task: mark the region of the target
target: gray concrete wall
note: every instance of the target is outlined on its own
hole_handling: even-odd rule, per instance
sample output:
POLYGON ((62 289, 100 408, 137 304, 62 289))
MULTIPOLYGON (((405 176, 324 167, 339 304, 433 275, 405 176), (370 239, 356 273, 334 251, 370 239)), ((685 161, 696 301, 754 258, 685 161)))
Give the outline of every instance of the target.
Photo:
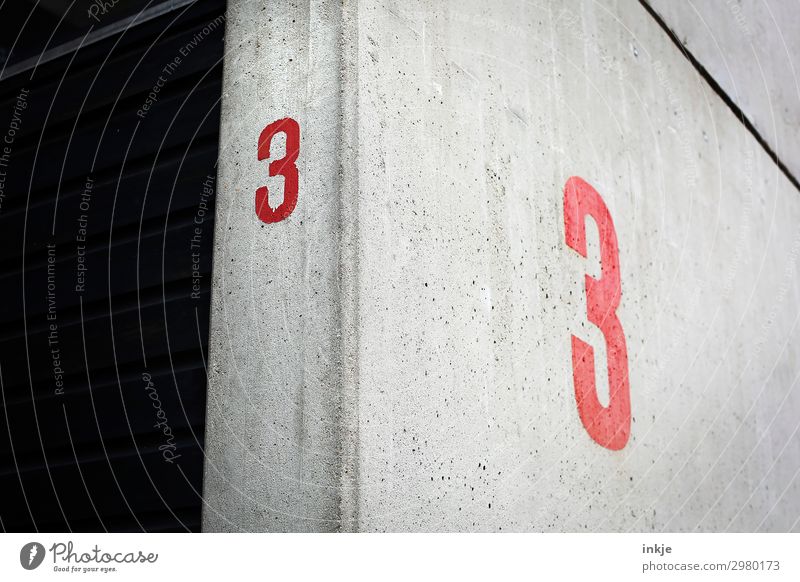
POLYGON ((231 2, 228 25, 214 276, 204 526, 206 530, 521 531, 800 531, 799 347, 800 292, 796 266, 800 244, 798 192, 637 2, 364 1, 343 3, 231 2), (587 321, 584 274, 600 275, 598 228, 587 220, 587 259, 565 244, 563 187, 576 174, 592 184, 606 201, 617 232, 622 295, 618 313, 627 343, 632 418, 630 439, 622 450, 608 450, 591 439, 580 421, 574 395, 570 340, 573 333, 594 347, 600 403, 608 402, 607 353, 602 332, 587 321), (290 115, 301 125, 299 201, 295 212, 282 222, 264 225, 254 213, 252 192, 266 181, 266 163, 256 160, 256 140, 264 125, 290 115))
POLYGON ((800 175, 800 44, 800 4, 795 0, 693 0, 678 2, 667 0, 647 0, 692 55, 697 58, 723 89, 753 123, 759 133, 787 166, 796 179, 800 175))
MULTIPOLYGON (((219 163, 220 196, 217 200, 206 444, 204 528, 208 530, 339 530, 343 503, 341 483, 344 425, 342 386, 340 274, 343 175, 339 160, 342 139, 341 74, 342 13, 337 2, 233 2, 228 5, 219 163), (292 117, 300 124, 299 200, 289 220, 266 225, 255 216, 255 189, 265 185, 274 193, 276 206, 281 200, 282 178, 268 176, 268 162, 258 160, 258 138, 264 126, 284 117, 292 117)), ((284 135, 272 142, 272 158, 282 158, 286 149, 284 135)))

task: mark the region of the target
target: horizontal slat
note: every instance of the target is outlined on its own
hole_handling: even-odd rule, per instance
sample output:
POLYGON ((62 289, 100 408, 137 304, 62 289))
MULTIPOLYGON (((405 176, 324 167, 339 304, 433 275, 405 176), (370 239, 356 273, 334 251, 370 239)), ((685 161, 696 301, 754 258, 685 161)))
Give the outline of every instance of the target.
MULTIPOLYGON (((191 298, 196 280, 199 287, 207 283, 211 270, 211 234, 204 231, 205 241, 200 237, 197 249, 193 250, 191 244, 197 227, 189 216, 184 221, 165 231, 152 230, 144 233, 140 239, 135 238, 136 231, 110 247, 98 241, 92 246, 87 246, 83 257, 78 256, 72 244, 65 249, 56 249, 52 255, 40 254, 29 259, 25 271, 7 269, 7 275, 0 277, 0 283, 10 295, 7 304, 13 308, 4 312, 3 319, 10 318, 17 323, 4 330, 0 337, 6 336, 22 323, 21 316, 24 310, 27 320, 22 331, 29 334, 48 326, 54 321, 61 326, 71 324, 79 314, 76 309, 82 301, 89 304, 142 289, 183 281, 184 297, 191 298), (80 272, 81 264, 86 270, 80 272), (48 263, 52 257, 56 262, 48 263)), ((113 300, 108 304, 113 308, 113 300)))
MULTIPOLYGON (((62 51, 63 55, 55 59, 45 60, 33 68, 25 70, 12 76, 4 75, 0 82, 0 101, 9 99, 22 87, 35 83, 42 86, 51 86, 59 82, 67 65, 71 60, 70 75, 79 74, 83 71, 96 69, 114 47, 114 53, 141 53, 144 48, 156 44, 197 25, 204 25, 224 12, 225 0, 205 0, 192 4, 188 9, 182 8, 175 12, 170 12, 148 22, 130 26, 115 34, 95 43, 84 43, 80 49, 75 51, 62 51), (164 30, 171 31, 158 38, 164 30)), ((208 46, 206 50, 212 50, 216 47, 208 46)))
POLYGON ((58 344, 52 344, 49 330, 31 334, 23 341, 12 339, 0 342, 6 398, 14 398, 16 394, 28 392, 30 383, 45 392, 57 390, 53 349, 58 349, 57 357, 64 376, 76 379, 64 386, 65 391, 86 384, 80 378, 87 365, 91 368, 106 368, 138 362, 145 363, 143 358, 164 356, 171 351, 183 351, 200 348, 200 341, 205 342, 208 331, 208 322, 203 309, 208 306, 201 303, 207 296, 195 301, 182 298, 160 305, 149 306, 139 310, 124 312, 79 323, 58 327, 58 344))
MULTIPOLYGON (((48 472, 44 470, 16 475, 0 477, 0 485, 5 497, 2 506, 2 516, 5 527, 13 531, 27 531, 33 529, 32 523, 47 524, 55 531, 66 531, 75 522, 75 529, 83 529, 82 522, 89 521, 89 531, 101 531, 99 524, 107 518, 135 521, 133 515, 179 523, 173 515, 199 515, 201 502, 192 486, 201 481, 202 453, 198 448, 191 448, 173 464, 166 463, 158 451, 138 456, 134 450, 129 456, 88 461, 55 467, 48 472), (26 496, 30 505, 30 514, 25 502, 26 496)), ((143 528, 148 529, 148 521, 144 521, 143 528)))
POLYGON ((218 132, 218 102, 221 91, 218 77, 199 87, 189 96, 182 92, 161 98, 143 119, 137 115, 135 109, 128 109, 113 117, 107 126, 104 119, 80 119, 74 133, 54 132, 45 127, 42 143, 35 142, 26 148, 12 149, 5 185, 6 200, 21 199, 17 204, 27 204, 29 191, 49 189, 54 197, 60 190, 58 184, 65 180, 78 179, 85 182, 86 177, 107 168, 124 169, 125 160, 146 157, 156 163, 160 148, 168 148, 218 132))
MULTIPOLYGON (((214 132, 195 138, 191 144, 181 143, 160 150, 157 161, 147 155, 126 160, 125 171, 122 175, 119 167, 102 169, 93 173, 63 180, 60 184, 59 205, 78 204, 86 189, 87 176, 93 179, 95 191, 102 189, 111 191, 109 206, 116 204, 115 216, 136 215, 132 212, 125 212, 127 198, 133 198, 134 202, 126 207, 135 208, 135 202, 139 203, 138 210, 146 192, 147 183, 156 184, 159 177, 163 177, 165 183, 172 184, 178 176, 184 178, 193 173, 202 172, 205 176, 211 167, 216 168, 217 136, 214 132), (117 193, 115 202, 113 193, 117 193)), ((44 206, 50 215, 43 228, 52 228, 55 199, 50 189, 32 190, 29 197, 23 192, 4 200, 0 224, 7 228, 16 223, 25 224, 25 216, 44 206)), ((93 195, 92 210, 96 207, 98 196, 93 195)), ((110 216, 110 206, 106 212, 110 216)), ((148 196, 152 205, 152 197, 148 196)))

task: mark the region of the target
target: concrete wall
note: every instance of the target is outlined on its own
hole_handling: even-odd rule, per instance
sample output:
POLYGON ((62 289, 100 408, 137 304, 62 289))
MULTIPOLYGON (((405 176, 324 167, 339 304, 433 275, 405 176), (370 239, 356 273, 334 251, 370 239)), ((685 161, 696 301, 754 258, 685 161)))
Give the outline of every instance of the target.
MULTIPOLYGON (((340 480, 344 418, 342 414, 340 337, 341 323, 339 239, 343 231, 339 193, 343 187, 338 158, 341 147, 340 44, 343 17, 336 1, 294 4, 280 2, 233 2, 228 7, 219 164, 220 193, 217 204, 212 302, 212 329, 209 347, 209 385, 207 422, 204 527, 211 530, 334 530, 340 525, 340 480), (280 178, 268 178, 267 163, 257 160, 259 134, 266 124, 291 115, 300 124, 302 151, 298 164, 300 180, 300 201, 290 220, 268 225, 256 218, 253 192, 266 183, 280 199, 280 178)), ((285 150, 285 137, 283 146, 276 140, 271 149, 276 158, 285 150)))
POLYGON ((208 530, 505 531, 800 530, 799 338, 800 290, 795 269, 800 245, 798 193, 638 2, 364 1, 343 3, 229 2, 212 322, 204 527, 208 530), (603 196, 617 231, 622 295, 618 314, 627 342, 632 418, 630 440, 617 452, 592 441, 579 419, 573 387, 571 334, 594 347, 600 402, 609 400, 604 335, 587 320, 583 275, 600 276, 598 228, 587 220, 587 259, 565 244, 563 190, 568 177, 578 175, 603 196), (253 191, 265 183, 277 193, 281 184, 255 156, 262 127, 288 115, 301 124, 299 200, 295 211, 284 221, 265 225, 254 213, 253 191))
POLYGON ((647 0, 694 57, 698 59, 729 96, 741 109, 795 177, 800 176, 800 141, 797 137, 800 132, 800 7, 795 0, 692 0, 684 3, 666 0, 647 0))

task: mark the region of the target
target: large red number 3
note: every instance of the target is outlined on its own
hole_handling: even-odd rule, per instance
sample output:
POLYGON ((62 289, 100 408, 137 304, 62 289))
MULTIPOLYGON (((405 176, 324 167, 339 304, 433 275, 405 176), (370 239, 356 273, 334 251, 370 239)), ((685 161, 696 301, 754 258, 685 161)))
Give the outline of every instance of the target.
POLYGON ((298 123, 293 118, 285 118, 276 121, 266 126, 260 135, 258 142, 258 160, 269 159, 271 142, 276 134, 282 132, 286 134, 286 155, 282 158, 269 163, 269 176, 283 175, 284 179, 284 198, 282 203, 274 209, 269 205, 269 192, 266 186, 259 187, 255 194, 255 207, 256 213, 260 220, 266 223, 274 223, 286 219, 296 207, 298 195, 298 171, 295 163, 299 154, 300 132, 298 123))
POLYGON ((631 419, 627 348, 623 330, 616 313, 621 294, 617 236, 609 211, 598 192, 580 177, 570 177, 564 188, 564 213, 566 244, 583 256, 587 257, 585 219, 587 215, 593 218, 598 228, 601 260, 601 275, 599 280, 585 274, 585 285, 588 320, 601 330, 606 342, 608 367, 609 403, 605 408, 599 401, 596 388, 594 354, 593 347, 572 335, 572 356, 574 389, 580 419, 588 434, 601 446, 614 450, 621 450, 629 440, 631 419))

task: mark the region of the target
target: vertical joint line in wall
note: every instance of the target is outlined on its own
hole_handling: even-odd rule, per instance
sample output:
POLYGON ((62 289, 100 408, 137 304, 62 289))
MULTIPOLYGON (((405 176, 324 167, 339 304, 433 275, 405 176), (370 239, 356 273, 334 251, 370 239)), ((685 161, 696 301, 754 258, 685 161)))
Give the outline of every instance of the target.
POLYGON ((341 0, 340 65, 339 160, 339 286, 341 392, 339 426, 339 454, 340 470, 339 495, 340 531, 357 531, 359 527, 359 396, 358 391, 359 381, 359 211, 358 140, 358 41, 357 2, 341 0))
POLYGON ((793 184, 796 189, 800 190, 800 182, 791 172, 741 109, 725 91, 708 71, 680 40, 676 34, 650 5, 646 0, 638 0, 644 9, 667 35, 673 43, 701 76, 741 122, 752 135, 789 181, 793 184))

